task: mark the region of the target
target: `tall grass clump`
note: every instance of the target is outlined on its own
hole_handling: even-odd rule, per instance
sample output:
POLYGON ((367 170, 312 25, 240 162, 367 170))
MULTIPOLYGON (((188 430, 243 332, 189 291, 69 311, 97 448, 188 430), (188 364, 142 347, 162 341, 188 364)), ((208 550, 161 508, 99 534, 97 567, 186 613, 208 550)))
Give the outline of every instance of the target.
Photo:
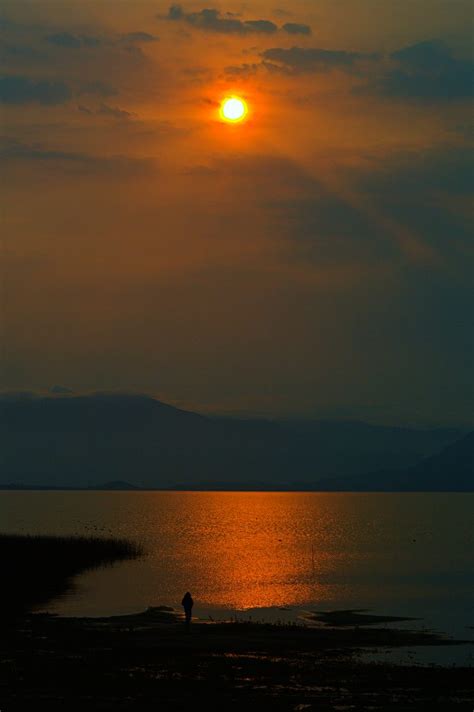
POLYGON ((73 577, 85 571, 113 564, 115 562, 137 558, 144 552, 141 546, 126 539, 77 536, 55 536, 0 534, 0 558, 2 570, 2 584, 0 588, 0 616, 4 618, 5 614, 23 612, 42 605, 66 592, 71 586, 73 577))

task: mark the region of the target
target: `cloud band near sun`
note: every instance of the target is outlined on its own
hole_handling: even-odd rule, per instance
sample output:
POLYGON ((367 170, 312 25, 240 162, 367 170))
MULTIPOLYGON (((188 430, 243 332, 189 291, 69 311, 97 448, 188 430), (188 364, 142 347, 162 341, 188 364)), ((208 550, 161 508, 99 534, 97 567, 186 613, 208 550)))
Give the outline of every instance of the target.
POLYGON ((235 35, 258 34, 272 35, 280 30, 292 35, 311 35, 311 29, 309 25, 298 23, 288 22, 280 27, 270 20, 264 19, 241 20, 230 13, 222 13, 216 9, 203 9, 197 12, 186 13, 180 5, 171 5, 166 19, 177 22, 184 22, 196 28, 210 32, 235 35))

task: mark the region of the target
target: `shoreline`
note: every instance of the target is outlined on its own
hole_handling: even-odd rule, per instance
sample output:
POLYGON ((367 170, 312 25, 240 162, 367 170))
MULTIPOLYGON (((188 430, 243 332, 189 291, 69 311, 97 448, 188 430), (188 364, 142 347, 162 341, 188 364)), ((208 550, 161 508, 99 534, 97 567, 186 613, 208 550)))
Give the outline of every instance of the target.
POLYGON ((422 709, 473 711, 472 666, 420 665, 411 660, 401 664, 380 659, 381 651, 401 651, 420 646, 426 650, 452 649, 456 646, 474 646, 474 642, 414 627, 416 620, 409 616, 377 615, 363 610, 313 611, 305 624, 245 621, 194 620, 187 631, 180 613, 169 606, 155 606, 141 612, 123 615, 91 617, 65 617, 49 613, 29 612, 62 595, 74 584, 74 577, 87 570, 141 555, 136 547, 125 540, 54 537, 28 537, 4 535, 0 539, 7 564, 9 590, 3 590, 3 630, 0 639, 0 699, 5 710, 12 712, 38 708, 58 711, 130 712, 161 709, 177 712, 198 705, 208 710, 282 712, 306 711, 335 712, 342 709, 405 712, 422 709), (369 659, 372 654, 380 658, 375 662, 369 659))
MULTIPOLYGON (((465 644, 460 640, 450 640, 431 632, 366 626, 328 626, 312 627, 244 622, 212 622, 194 621, 188 631, 176 611, 158 606, 138 614, 97 618, 64 618, 48 614, 27 614, 18 629, 0 643, 0 671, 3 682, 1 694, 6 710, 26 709, 40 701, 50 709, 130 710, 159 708, 176 711, 200 704, 208 709, 293 711, 299 709, 328 711, 344 709, 392 711, 429 710, 471 710, 474 697, 471 667, 402 665, 364 660, 365 651, 376 651, 382 648, 395 650, 407 645, 438 646, 465 644)), ((332 615, 347 615, 347 610, 332 615)))
POLYGON ((249 493, 316 494, 447 494, 474 494, 474 486, 463 488, 406 488, 380 489, 374 488, 364 489, 360 488, 348 489, 308 486, 268 486, 245 484, 238 486, 221 486, 217 483, 209 486, 198 485, 194 486, 190 485, 174 485, 159 487, 142 487, 138 486, 122 487, 110 487, 102 486, 90 487, 70 486, 0 485, 0 492, 67 492, 130 493, 164 492, 177 493, 249 493))

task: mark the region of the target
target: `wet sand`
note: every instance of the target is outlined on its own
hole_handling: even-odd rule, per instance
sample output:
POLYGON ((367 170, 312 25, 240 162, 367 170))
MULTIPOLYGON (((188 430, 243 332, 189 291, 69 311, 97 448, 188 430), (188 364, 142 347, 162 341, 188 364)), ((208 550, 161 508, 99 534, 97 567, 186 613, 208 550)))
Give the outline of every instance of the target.
POLYGON ((183 710, 199 708, 210 710, 291 710, 296 712, 336 710, 440 710, 473 710, 473 669, 456 667, 428 667, 362 662, 360 650, 408 646, 456 645, 461 643, 430 632, 381 627, 372 619, 365 625, 346 625, 358 612, 332 612, 329 624, 313 627, 276 625, 238 622, 218 623, 194 621, 188 631, 182 621, 168 609, 152 608, 140 614, 105 618, 63 618, 42 614, 29 614, 3 637, 0 649, 0 696, 4 710, 44 709, 53 710, 183 710))

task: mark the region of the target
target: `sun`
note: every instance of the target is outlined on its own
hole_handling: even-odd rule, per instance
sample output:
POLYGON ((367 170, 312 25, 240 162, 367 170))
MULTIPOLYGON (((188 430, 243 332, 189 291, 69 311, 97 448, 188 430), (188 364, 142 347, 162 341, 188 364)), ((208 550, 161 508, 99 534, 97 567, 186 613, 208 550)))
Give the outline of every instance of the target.
POLYGON ((223 120, 228 122, 235 123, 243 120, 246 116, 248 112, 248 108, 246 102, 242 99, 236 96, 228 97, 222 101, 220 109, 220 115, 223 120))

